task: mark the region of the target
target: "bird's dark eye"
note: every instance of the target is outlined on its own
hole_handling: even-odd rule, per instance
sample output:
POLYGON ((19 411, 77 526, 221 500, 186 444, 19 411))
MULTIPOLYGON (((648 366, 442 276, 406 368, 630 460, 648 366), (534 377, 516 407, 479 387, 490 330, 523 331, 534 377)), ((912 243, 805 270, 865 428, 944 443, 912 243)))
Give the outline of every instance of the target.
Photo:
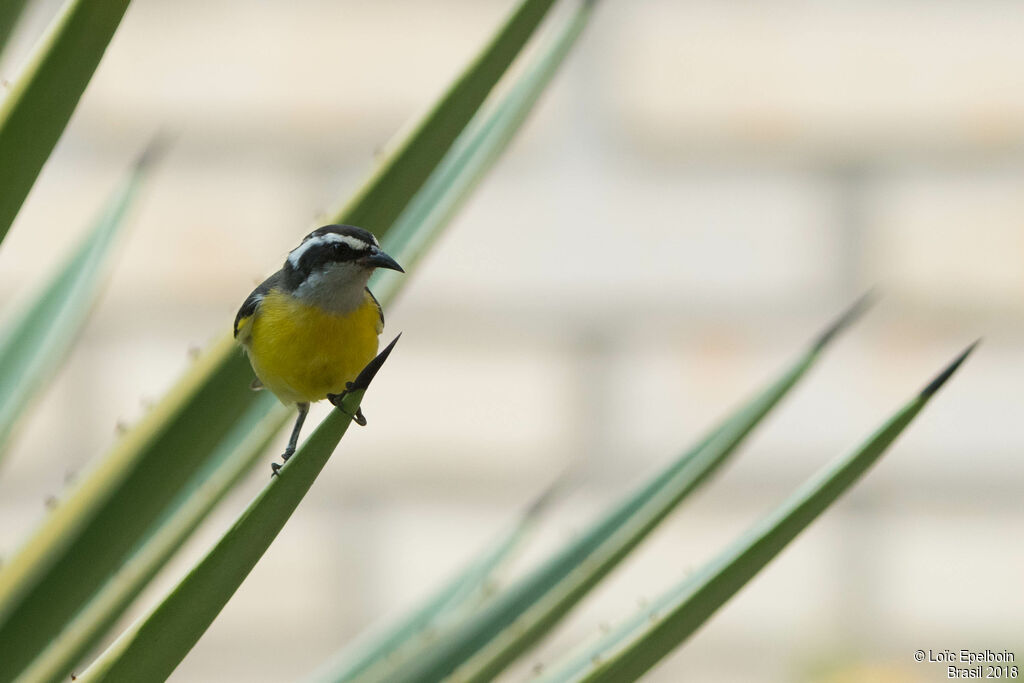
POLYGON ((340 261, 346 261, 356 258, 356 253, 348 244, 341 242, 333 244, 333 248, 336 259, 340 261))

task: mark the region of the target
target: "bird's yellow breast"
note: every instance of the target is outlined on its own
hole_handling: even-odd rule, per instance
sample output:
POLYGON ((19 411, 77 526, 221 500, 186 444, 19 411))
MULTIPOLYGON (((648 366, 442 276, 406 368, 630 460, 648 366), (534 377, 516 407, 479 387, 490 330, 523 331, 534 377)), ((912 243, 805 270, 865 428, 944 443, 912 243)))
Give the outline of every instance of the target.
POLYGON ((254 370, 262 383, 284 403, 311 402, 323 399, 329 393, 341 393, 377 353, 378 339, 382 326, 377 305, 370 294, 366 291, 362 304, 352 311, 341 315, 331 313, 278 290, 271 290, 261 302, 252 322, 251 334, 246 345, 254 370))

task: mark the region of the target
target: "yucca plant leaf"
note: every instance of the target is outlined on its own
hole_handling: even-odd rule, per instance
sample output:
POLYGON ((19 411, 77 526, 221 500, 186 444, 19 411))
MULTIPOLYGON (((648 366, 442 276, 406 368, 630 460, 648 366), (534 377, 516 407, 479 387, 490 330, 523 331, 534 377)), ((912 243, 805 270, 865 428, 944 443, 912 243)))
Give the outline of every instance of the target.
POLYGON ((0 56, 2 56, 4 51, 17 23, 29 1, 27 0, 4 0, 0 5, 0 56))
POLYGON ((546 683, 581 681, 588 683, 616 683, 636 680, 693 633, 851 486, 881 457, 973 350, 973 345, 960 355, 917 395, 898 411, 858 448, 823 468, 785 502, 692 576, 688 577, 650 606, 598 641, 549 671, 542 679, 546 683))
MULTIPOLYGON (((533 71, 512 89, 516 94, 514 107, 498 107, 497 125, 492 124, 494 117, 484 116, 483 120, 491 125, 480 124, 472 126, 456 144, 448 156, 399 220, 400 227, 384 238, 385 249, 405 264, 414 265, 425 247, 448 221, 461 201, 490 166, 501 150, 505 147, 548 81, 556 63, 545 59, 547 77, 538 79, 533 71), (530 85, 526 92, 530 97, 523 97, 524 91, 518 84, 524 80, 530 85), (443 210, 431 210, 436 206, 441 206, 443 210)), ((390 285, 376 278, 371 285, 385 304, 392 299, 401 280, 396 280, 390 285)), ((348 427, 336 421, 328 421, 317 430, 319 435, 348 427)), ((461 592, 468 587, 464 581, 458 594, 451 595, 438 614, 443 615, 444 607, 458 604, 461 592)), ((560 43, 558 62, 564 57, 569 45, 560 43)), ((486 564, 495 564, 500 558, 501 553, 495 553, 486 564)), ((477 581, 485 577, 478 573, 487 567, 477 566, 477 581)), ((180 652, 183 657, 187 650, 180 652)))
MULTIPOLYGON (((57 508, 16 556, 0 570, 0 683, 13 679, 47 644, 143 542, 172 512, 181 492, 196 485, 195 472, 205 469, 217 453, 231 452, 220 446, 235 424, 254 409, 269 413, 278 402, 266 392, 252 393, 248 388, 253 372, 227 333, 202 354, 186 374, 83 480, 57 508)), ((352 202, 334 220, 353 224, 367 216, 376 216, 375 230, 386 239, 391 226, 379 218, 404 209, 419 189, 414 180, 426 169, 435 169, 450 148, 453 132, 461 129, 540 22, 551 1, 523 0, 496 37, 406 137, 384 160, 352 202), (378 188, 396 178, 404 179, 400 187, 378 188), (417 170, 388 170, 395 166, 414 166, 417 170)))
MULTIPOLYGON (((556 73, 582 31, 592 11, 593 2, 582 2, 541 54, 535 58, 499 101, 476 117, 407 208, 396 220, 392 228, 395 239, 400 240, 406 245, 405 262, 415 264, 440 232, 434 226, 446 224, 509 144, 556 73)), ((384 294, 401 279, 395 272, 382 272, 374 290, 384 294)))
POLYGON ((544 635, 664 519, 682 501, 724 463, 749 434, 810 369, 831 340, 861 313, 868 300, 864 297, 820 336, 799 358, 770 385, 711 430, 708 435, 594 523, 587 531, 496 597, 478 613, 438 637, 427 654, 389 673, 387 680, 395 683, 438 681, 454 673, 458 681, 484 681, 492 679, 544 635))
POLYGON ((138 192, 152 155, 146 153, 112 195, 89 231, 42 289, 0 333, 0 457, 16 422, 58 369, 90 313, 109 271, 117 239, 126 224, 125 216, 138 192))
POLYGON ((68 0, 34 49, 26 65, 17 77, 0 105, 0 202, 0 242, 6 234, 41 170, 60 137, 114 34, 130 0, 68 0))
MULTIPOLYGON (((539 57, 501 100, 474 121, 408 208, 395 223, 393 235, 409 246, 403 262, 415 262, 437 233, 433 226, 446 222, 462 203, 482 176, 507 146, 568 53, 583 27, 590 7, 584 4, 545 52, 539 57)), ((430 646, 430 642, 413 640, 429 626, 434 626, 443 615, 443 607, 456 605, 451 596, 469 586, 476 586, 490 572, 492 564, 502 556, 524 529, 516 529, 493 549, 474 562, 459 576, 393 627, 356 642, 314 676, 317 681, 346 681, 366 676, 373 680, 381 674, 375 668, 392 668, 396 663, 396 651, 408 658, 430 646)), ((390 273, 381 273, 382 279, 373 289, 386 295, 399 280, 390 273)), ((532 514, 523 519, 524 525, 531 520, 532 514)))
POLYGON ((210 511, 251 468, 253 464, 262 458, 268 444, 293 414, 280 403, 268 415, 261 405, 253 405, 217 448, 229 451, 215 456, 210 467, 197 475, 203 481, 196 490, 188 489, 181 494, 181 502, 173 506, 175 511, 85 605, 17 679, 17 683, 56 683, 67 680, 68 673, 96 646, 116 620, 205 518, 210 511))
MULTIPOLYGON (((424 185, 422 190, 395 223, 392 235, 395 240, 402 242, 404 250, 403 263, 415 263, 439 232, 438 227, 447 222, 508 145, 559 68, 585 25, 591 10, 591 3, 583 3, 548 47, 517 80, 501 100, 478 116, 454 145, 451 153, 424 185)), ((395 664, 394 653, 428 625, 436 622, 438 605, 449 603, 445 592, 465 583, 462 576, 431 600, 411 613, 394 628, 355 645, 354 651, 347 650, 315 676, 315 680, 330 681, 353 680, 365 675, 373 679, 377 674, 375 667, 392 668, 395 664)), ((386 297, 401 280, 393 273, 379 272, 380 279, 372 287, 386 297)), ((483 576, 476 568, 486 567, 494 556, 485 556, 467 570, 483 576)))
POLYGON ((562 483, 561 478, 533 502, 510 529, 467 564, 464 568, 412 610, 384 628, 366 633, 341 651, 309 679, 309 683, 324 683, 353 680, 378 663, 389 661, 398 654, 406 657, 414 656, 413 652, 429 646, 429 640, 424 636, 442 620, 456 618, 470 601, 485 594, 487 586, 499 568, 512 557, 534 530, 541 515, 550 505, 562 483))
POLYGON ((381 164, 376 174, 339 214, 339 222, 350 223, 378 233, 386 232, 404 209, 410 197, 417 193, 433 172, 442 156, 452 145, 475 114, 495 84, 518 54, 553 4, 555 0, 522 0, 504 26, 451 86, 446 94, 390 154, 391 163, 381 164))
MULTIPOLYGON (((232 383, 248 387, 252 371, 233 363, 222 364, 214 353, 200 357, 184 378, 135 428, 126 433, 110 452, 52 512, 29 542, 0 570, 0 681, 11 681, 49 643, 121 565, 159 521, 189 481, 208 459, 195 457, 196 453, 213 454, 233 425, 259 401, 268 413, 277 401, 263 392, 239 399, 232 383)), ((221 354, 236 353, 229 338, 216 349, 221 354)))
POLYGON ((199 639, 276 537, 311 486, 344 435, 370 383, 399 340, 397 336, 358 376, 336 410, 332 410, 310 437, 284 465, 214 546, 158 605, 124 632, 79 678, 82 682, 164 681, 199 639))

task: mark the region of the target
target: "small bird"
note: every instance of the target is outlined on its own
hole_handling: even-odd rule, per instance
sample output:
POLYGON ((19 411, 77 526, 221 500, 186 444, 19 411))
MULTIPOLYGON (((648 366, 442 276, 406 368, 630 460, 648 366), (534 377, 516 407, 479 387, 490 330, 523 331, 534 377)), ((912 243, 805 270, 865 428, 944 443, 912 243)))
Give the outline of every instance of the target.
MULTIPOLYGON (((247 354, 257 378, 252 388, 267 388, 285 405, 296 405, 299 412, 283 457, 285 461, 294 454, 301 429, 311 403, 325 398, 338 407, 350 383, 376 355, 384 321, 381 306, 367 287, 368 279, 375 269, 382 268, 404 272, 401 266, 381 249, 376 238, 368 230, 346 225, 327 225, 311 232, 288 256, 282 268, 264 281, 245 299, 234 320, 234 335, 247 354)), ((352 418, 361 426, 366 423, 360 409, 352 418)), ((282 465, 273 462, 272 468, 275 475, 282 465)))

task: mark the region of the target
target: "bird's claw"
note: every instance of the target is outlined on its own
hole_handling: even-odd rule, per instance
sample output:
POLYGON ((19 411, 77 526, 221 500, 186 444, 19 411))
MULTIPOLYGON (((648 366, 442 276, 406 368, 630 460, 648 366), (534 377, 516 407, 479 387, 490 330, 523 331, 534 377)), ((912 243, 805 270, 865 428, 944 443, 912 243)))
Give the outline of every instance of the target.
POLYGON ((361 410, 361 406, 357 408, 355 414, 351 415, 342 409, 342 401, 347 393, 352 390, 354 385, 350 382, 348 382, 344 391, 338 394, 327 394, 326 398, 331 403, 340 411, 351 417, 354 422, 360 426, 365 426, 367 421, 361 410))
POLYGON ((284 452, 281 457, 283 462, 281 463, 277 463, 275 462, 271 464, 272 472, 272 477, 278 475, 279 471, 283 465, 283 463, 288 461, 290 457, 294 455, 296 449, 289 447, 284 452))

